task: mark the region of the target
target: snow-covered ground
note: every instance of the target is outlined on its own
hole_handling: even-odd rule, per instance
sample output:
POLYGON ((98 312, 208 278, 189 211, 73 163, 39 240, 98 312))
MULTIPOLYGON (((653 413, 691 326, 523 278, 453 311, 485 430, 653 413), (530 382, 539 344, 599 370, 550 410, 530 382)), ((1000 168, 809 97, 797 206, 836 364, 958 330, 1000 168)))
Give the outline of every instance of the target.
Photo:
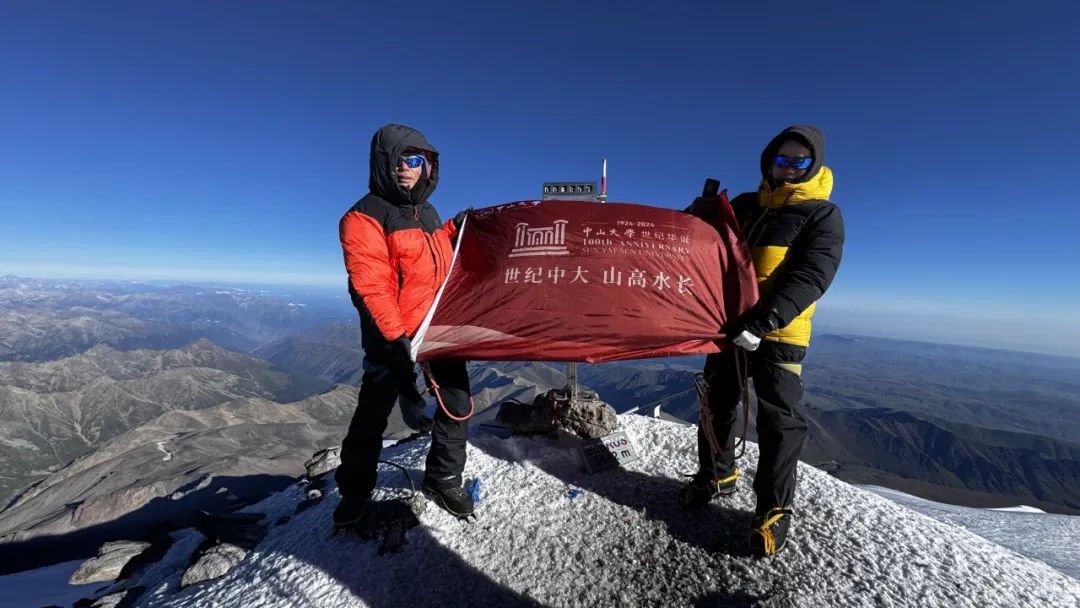
POLYGON ((1042 510, 1026 506, 997 509, 971 508, 938 503, 879 486, 860 486, 865 489, 943 522, 958 526, 1023 555, 1040 560, 1080 581, 1080 517, 1046 513, 1042 510))
MULTIPOLYGON (((268 523, 290 514, 288 521, 272 527, 266 539, 224 578, 179 590, 179 576, 202 537, 192 531, 182 532, 167 556, 135 583, 147 587, 136 606, 267 608, 373 606, 679 606, 838 607, 853 606, 1080 607, 1080 582, 1038 561, 1017 554, 958 526, 946 524, 802 465, 793 535, 781 555, 757 561, 747 554, 745 536, 753 503, 750 474, 740 479, 740 492, 697 513, 687 513, 676 504, 674 493, 694 466, 695 428, 633 415, 619 418, 643 458, 622 468, 592 475, 582 470, 574 438, 505 438, 479 428, 471 435, 466 476, 482 481, 477 522, 460 522, 429 504, 399 553, 377 555, 378 543, 330 533, 329 519, 337 500, 333 485, 322 503, 292 515, 306 488, 297 484, 248 510, 264 512, 268 523)), ((428 441, 420 441, 384 449, 383 457, 403 465, 419 479, 428 441)), ((382 496, 403 494, 407 485, 400 472, 388 466, 380 478, 382 496)), ((751 443, 741 464, 750 473, 756 468, 757 450, 751 443)))
POLYGON ((0 608, 18 608, 52 606, 70 606, 79 599, 86 597, 93 597, 96 590, 107 587, 110 583, 95 583, 84 585, 69 585, 67 581, 84 561, 77 560, 8 575, 0 577, 0 608))

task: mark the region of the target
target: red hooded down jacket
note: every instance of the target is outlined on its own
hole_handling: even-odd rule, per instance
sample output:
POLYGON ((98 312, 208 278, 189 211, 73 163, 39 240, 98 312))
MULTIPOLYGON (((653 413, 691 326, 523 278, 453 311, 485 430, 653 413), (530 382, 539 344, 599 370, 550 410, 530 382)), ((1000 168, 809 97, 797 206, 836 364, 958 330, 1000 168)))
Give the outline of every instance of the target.
POLYGON ((355 204, 340 220, 339 232, 352 300, 360 314, 363 346, 368 354, 380 350, 385 343, 404 335, 413 336, 420 325, 447 273, 452 259, 452 240, 456 232, 452 219, 443 224, 428 198, 437 186, 439 163, 437 150, 417 130, 401 125, 388 125, 376 132, 371 142, 369 193, 355 204), (397 160, 405 150, 422 150, 428 159, 421 177, 411 190, 403 190, 397 184, 394 173, 397 160))

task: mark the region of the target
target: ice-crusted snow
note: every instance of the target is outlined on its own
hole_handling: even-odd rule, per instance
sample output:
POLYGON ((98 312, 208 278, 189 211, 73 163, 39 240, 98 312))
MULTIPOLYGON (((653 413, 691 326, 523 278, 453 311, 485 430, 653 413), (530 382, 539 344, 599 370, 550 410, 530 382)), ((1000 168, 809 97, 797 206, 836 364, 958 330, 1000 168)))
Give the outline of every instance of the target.
MULTIPOLYGON (((329 521, 338 496, 332 484, 322 502, 272 527, 267 537, 225 578, 178 590, 183 563, 202 537, 190 531, 140 583, 148 588, 136 605, 256 608, 386 606, 812 606, 863 606, 1080 607, 1080 583, 1041 562, 1018 555, 967 530, 934 519, 801 465, 795 524, 788 546, 775 558, 755 560, 746 551, 745 536, 754 502, 748 474, 739 481, 739 492, 696 513, 682 511, 673 497, 694 464, 694 428, 634 415, 619 418, 643 458, 621 468, 590 476, 580 465, 574 438, 507 438, 476 427, 470 437, 466 477, 481 479, 481 498, 475 523, 458 521, 429 504, 400 553, 377 555, 377 543, 331 533, 329 521)), ((249 509, 265 513, 270 524, 292 513, 306 491, 297 484, 249 509)), ((385 449, 382 456, 404 466, 419 478, 429 442, 422 440, 385 449)), ((380 496, 402 495, 408 485, 399 471, 388 466, 380 475, 380 496)), ((751 474, 756 466, 757 450, 751 443, 740 465, 751 474)))
POLYGON ((898 491, 878 486, 862 486, 866 489, 933 518, 965 529, 1023 555, 1037 559, 1080 581, 1080 517, 1058 514, 1049 514, 1033 507, 1023 506, 995 509, 980 509, 944 504, 923 499, 898 491))
POLYGON ((1041 514, 1046 514, 1047 512, 1038 508, 1025 505, 1020 505, 1012 507, 990 508, 987 510, 994 511, 1015 512, 1041 514))
POLYGON ((67 581, 85 560, 75 560, 0 577, 0 608, 18 608, 47 606, 52 605, 69 606, 82 597, 92 597, 96 591, 109 585, 105 583, 93 583, 82 585, 70 585, 67 581))

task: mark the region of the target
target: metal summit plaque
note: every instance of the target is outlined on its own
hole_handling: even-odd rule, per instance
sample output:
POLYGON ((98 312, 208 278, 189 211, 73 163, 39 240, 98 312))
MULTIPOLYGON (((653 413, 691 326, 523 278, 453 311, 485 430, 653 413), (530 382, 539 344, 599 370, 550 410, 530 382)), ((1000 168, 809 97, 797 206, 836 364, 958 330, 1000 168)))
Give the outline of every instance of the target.
POLYGON ((599 191, 596 182, 543 182, 542 200, 595 200, 599 191))

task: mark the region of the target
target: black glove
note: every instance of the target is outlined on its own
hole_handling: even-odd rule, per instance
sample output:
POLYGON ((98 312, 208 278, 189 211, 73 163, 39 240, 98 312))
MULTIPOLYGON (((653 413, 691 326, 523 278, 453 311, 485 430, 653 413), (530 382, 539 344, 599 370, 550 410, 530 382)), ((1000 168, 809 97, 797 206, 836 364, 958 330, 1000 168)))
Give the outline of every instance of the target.
POLYGON ((386 362, 391 374, 398 380, 398 387, 401 394, 415 401, 420 400, 421 396, 416 386, 417 376, 411 353, 411 340, 404 334, 396 339, 386 344, 387 358, 386 362))
POLYGON ((683 211, 696 217, 707 220, 716 215, 717 197, 698 197, 683 211))
POLYGON ((473 207, 468 207, 457 214, 453 217, 452 221, 456 230, 460 231, 461 227, 464 222, 467 215, 472 211, 473 207))
POLYGON ((416 373, 415 372, 415 364, 412 358, 411 351, 411 342, 407 335, 403 334, 385 345, 385 349, 387 357, 386 361, 391 373, 402 383, 407 382, 411 380, 415 388, 416 373))
POLYGON ((777 313, 773 308, 763 309, 755 306, 745 317, 731 334, 736 336, 745 331, 760 339, 764 337, 778 328, 777 313))

